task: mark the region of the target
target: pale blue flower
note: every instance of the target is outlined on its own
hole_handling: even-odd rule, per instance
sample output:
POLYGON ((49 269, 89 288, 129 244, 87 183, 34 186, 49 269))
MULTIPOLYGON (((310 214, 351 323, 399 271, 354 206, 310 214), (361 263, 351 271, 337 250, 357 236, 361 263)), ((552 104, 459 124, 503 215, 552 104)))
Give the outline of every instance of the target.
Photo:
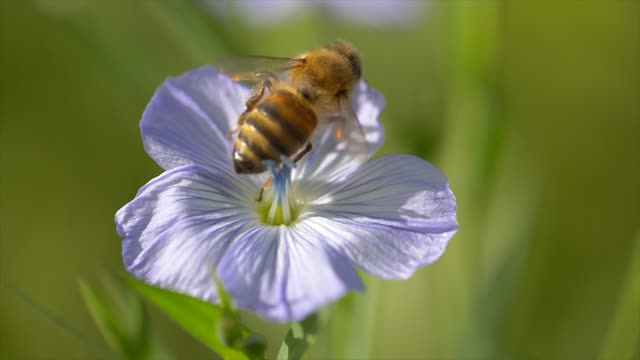
POLYGON ((332 129, 319 130, 313 140, 314 149, 293 170, 287 165, 272 168, 279 175, 261 203, 256 201, 259 188, 269 174, 257 176, 237 175, 233 169, 231 155, 232 142, 226 135, 235 125, 250 90, 210 67, 204 67, 166 81, 157 91, 143 114, 141 128, 145 150, 166 171, 141 188, 135 198, 116 213, 117 230, 123 240, 123 255, 126 268, 135 276, 149 283, 213 302, 219 301, 212 274, 218 277, 240 307, 252 310, 269 319, 280 321, 299 320, 351 290, 364 290, 356 268, 386 279, 407 279, 420 267, 436 260, 444 251, 448 241, 457 230, 456 202, 443 173, 421 159, 406 155, 393 155, 369 160, 385 139, 378 117, 384 105, 383 97, 361 81, 354 96, 354 108, 364 128, 370 151, 364 154, 350 141, 337 142, 332 129), (287 220, 283 210, 290 212, 287 220))

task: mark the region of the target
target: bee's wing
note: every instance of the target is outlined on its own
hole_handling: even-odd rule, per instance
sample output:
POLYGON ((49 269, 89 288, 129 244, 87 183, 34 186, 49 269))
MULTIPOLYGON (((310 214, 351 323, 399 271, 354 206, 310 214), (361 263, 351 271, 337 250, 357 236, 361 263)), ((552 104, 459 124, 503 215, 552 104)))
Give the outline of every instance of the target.
POLYGON ((341 96, 339 102, 339 113, 333 115, 332 118, 335 123, 333 127, 336 138, 340 141, 348 142, 352 152, 359 154, 368 154, 369 150, 365 132, 353 108, 349 98, 346 96, 341 96))
POLYGON ((298 58, 273 57, 267 56, 239 56, 225 59, 218 63, 218 67, 221 71, 229 75, 233 80, 238 81, 259 82, 268 79, 276 80, 284 73, 292 69, 303 65, 306 60, 298 58))
POLYGON ((348 96, 341 96, 338 100, 338 111, 329 115, 326 120, 327 125, 335 138, 337 143, 340 144, 340 148, 345 148, 353 156, 361 156, 359 155, 368 156, 369 152, 369 147, 364 129, 358 120, 358 116, 355 112, 348 96))
POLYGON ((370 155, 365 133, 346 96, 340 100, 339 111, 329 115, 323 119, 312 140, 312 144, 317 147, 304 158, 295 174, 298 179, 308 179, 295 186, 304 188, 303 192, 309 194, 319 194, 329 190, 325 187, 344 181, 353 170, 353 164, 364 164, 370 155), (309 179, 324 179, 320 182, 309 179))

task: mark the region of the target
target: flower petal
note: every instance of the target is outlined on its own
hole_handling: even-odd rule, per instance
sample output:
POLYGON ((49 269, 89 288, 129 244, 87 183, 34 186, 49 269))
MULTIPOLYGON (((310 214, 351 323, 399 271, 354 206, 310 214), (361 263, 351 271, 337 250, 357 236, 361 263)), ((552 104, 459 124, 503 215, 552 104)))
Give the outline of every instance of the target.
POLYGON ((369 159, 381 147, 385 139, 384 133, 384 129, 379 119, 379 115, 384 109, 386 105, 384 97, 376 90, 368 87, 367 83, 363 79, 359 83, 353 96, 352 106, 358 117, 360 123, 364 130, 365 136, 368 143, 369 159))
POLYGON ((407 278, 419 267, 435 261, 444 251, 448 241, 457 232, 456 202, 443 173, 428 163, 416 157, 405 155, 391 155, 372 160, 353 176, 349 182, 315 201, 305 211, 299 220, 299 226, 309 232, 323 237, 323 242, 333 249, 349 257, 355 265, 379 277, 392 279, 407 278))
POLYGON ((255 212, 248 208, 255 185, 238 177, 229 169, 222 167, 212 170, 197 166, 184 166, 165 172, 140 189, 135 199, 118 211, 115 218, 119 235, 123 238, 123 258, 127 270, 145 282, 211 301, 217 301, 217 293, 211 277, 214 266, 232 241, 241 233, 257 223, 255 212))
POLYGON ((170 169, 179 166, 191 164, 210 165, 215 162, 221 162, 231 166, 231 141, 226 134, 236 127, 238 117, 245 108, 244 99, 248 97, 249 89, 209 66, 206 66, 186 73, 176 78, 169 78, 156 92, 144 112, 140 126, 146 151, 163 169, 170 169))
POLYGON ((301 320, 320 307, 339 298, 351 289, 363 290, 363 284, 347 258, 332 252, 328 252, 317 242, 317 238, 309 237, 285 226, 277 227, 261 227, 245 233, 234 241, 218 266, 218 275, 239 306, 252 310, 272 320, 284 322, 301 320))
POLYGON ((378 117, 385 106, 385 101, 382 95, 374 89, 369 88, 365 81, 360 81, 353 96, 352 106, 364 133, 364 139, 355 140, 348 137, 361 137, 361 131, 357 123, 348 121, 346 125, 346 137, 339 141, 335 133, 337 124, 318 129, 312 141, 314 148, 299 164, 293 175, 295 193, 304 194, 309 200, 335 187, 337 183, 345 181, 350 175, 371 158, 384 142, 384 129, 378 117))

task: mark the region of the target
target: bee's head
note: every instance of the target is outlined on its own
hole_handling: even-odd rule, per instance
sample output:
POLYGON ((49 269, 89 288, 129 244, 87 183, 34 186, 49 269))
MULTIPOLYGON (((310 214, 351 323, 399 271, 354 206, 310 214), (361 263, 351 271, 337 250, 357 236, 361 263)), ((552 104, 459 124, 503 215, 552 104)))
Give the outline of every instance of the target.
POLYGON ((361 78, 362 70, 362 62, 357 50, 345 42, 341 41, 337 41, 325 47, 309 51, 301 55, 300 58, 304 59, 304 65, 299 68, 293 76, 294 82, 303 93, 314 93, 320 101, 333 102, 337 98, 350 95, 357 81, 361 78))
POLYGON ((362 60, 357 50, 353 46, 346 42, 341 40, 337 40, 327 46, 327 50, 328 49, 344 57, 348 61, 352 75, 357 80, 361 79, 362 73, 362 60))

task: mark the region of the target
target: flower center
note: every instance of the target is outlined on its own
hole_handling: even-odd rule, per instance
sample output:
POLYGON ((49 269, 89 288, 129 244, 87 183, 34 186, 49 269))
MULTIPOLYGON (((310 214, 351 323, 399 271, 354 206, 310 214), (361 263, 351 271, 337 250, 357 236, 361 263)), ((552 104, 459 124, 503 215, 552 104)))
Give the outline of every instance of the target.
POLYGON ((266 190, 263 199, 258 206, 258 210, 263 223, 270 225, 289 225, 297 219, 299 212, 299 206, 294 199, 291 180, 291 176, 292 168, 296 166, 287 158, 283 158, 283 162, 279 164, 271 160, 264 160, 265 164, 272 174, 272 183, 269 189, 266 190))

